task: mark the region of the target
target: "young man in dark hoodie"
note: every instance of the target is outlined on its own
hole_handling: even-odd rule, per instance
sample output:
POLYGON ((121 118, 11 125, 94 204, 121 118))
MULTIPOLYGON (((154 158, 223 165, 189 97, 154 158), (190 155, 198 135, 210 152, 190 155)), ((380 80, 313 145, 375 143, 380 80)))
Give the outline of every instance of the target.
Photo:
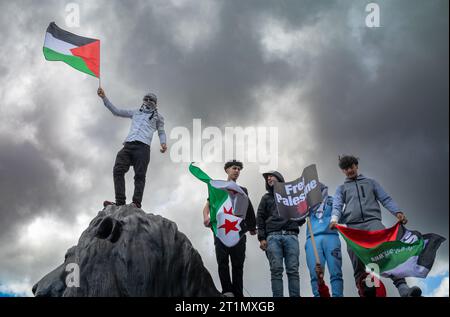
MULTIPOLYGON (((333 208, 330 223, 330 229, 335 229, 338 222, 347 225, 347 227, 370 231, 386 229, 382 223, 382 217, 379 202, 401 223, 406 224, 407 218, 395 202, 384 190, 379 183, 372 179, 364 176, 358 172, 358 159, 353 156, 346 155, 339 159, 339 167, 346 176, 345 183, 337 187, 333 202, 333 208)), ((352 250, 348 246, 347 250, 353 265, 355 282, 360 296, 365 297, 375 297, 375 287, 370 287, 364 282, 367 275, 364 265, 352 250)), ((397 288, 401 297, 416 297, 420 296, 422 292, 420 288, 416 286, 412 287, 408 286, 404 278, 392 278, 394 284, 397 288)))
MULTIPOLYGON (((244 297, 243 292, 243 269, 245 257, 246 243, 246 237, 245 233, 249 231, 251 235, 256 235, 256 222, 254 209, 249 198, 249 202, 245 218, 240 224, 242 230, 240 232, 240 240, 235 246, 229 247, 223 244, 220 239, 214 236, 215 249, 220 281, 222 286, 222 294, 228 297, 244 297), (230 278, 229 262, 231 259, 232 271, 232 278, 230 278)), ((227 175, 227 181, 237 182, 240 172, 243 168, 243 163, 239 161, 234 160, 226 162, 224 169, 227 175)), ((204 224, 206 227, 210 227, 210 221, 209 210, 210 206, 209 201, 207 201, 203 210, 204 224)), ((241 186, 240 187, 248 197, 248 191, 245 187, 241 186)))
POLYGON ((298 240, 299 228, 305 221, 298 222, 280 217, 276 205, 274 197, 273 187, 276 182, 285 182, 283 177, 278 171, 272 171, 263 174, 267 191, 263 196, 259 205, 257 213, 258 239, 260 242, 260 248, 265 251, 269 262, 271 273, 271 280, 272 292, 274 297, 283 297, 283 259, 285 263, 290 297, 300 297, 299 272, 299 244, 298 240))

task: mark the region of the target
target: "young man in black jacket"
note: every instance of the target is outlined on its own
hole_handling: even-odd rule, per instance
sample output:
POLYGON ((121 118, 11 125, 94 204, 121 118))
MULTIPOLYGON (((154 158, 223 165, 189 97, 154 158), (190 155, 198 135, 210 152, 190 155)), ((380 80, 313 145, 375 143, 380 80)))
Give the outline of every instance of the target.
MULTIPOLYGON (((220 239, 214 236, 216 257, 218 265, 219 276, 222 287, 222 294, 228 296, 243 297, 243 269, 245 257, 246 243, 246 236, 245 234, 248 230, 252 236, 256 234, 256 222, 254 209, 249 198, 249 202, 245 218, 240 224, 241 228, 239 241, 234 247, 228 247, 221 242, 220 239), (229 261, 231 258, 232 272, 232 278, 230 278, 229 261)), ((225 163, 224 170, 228 176, 227 181, 231 181, 236 182, 244 165, 239 161, 233 160, 225 163)), ((209 210, 210 206, 209 201, 207 201, 203 210, 204 224, 206 227, 210 227, 210 221, 209 210)), ((244 187, 240 186, 247 196, 248 196, 248 190, 244 187)))
POLYGON ((305 221, 298 222, 280 217, 277 209, 273 191, 273 187, 276 182, 285 182, 283 177, 277 170, 262 174, 265 180, 267 192, 262 198, 257 212, 258 239, 260 242, 260 248, 265 251, 269 262, 271 273, 271 281, 273 297, 283 297, 283 258, 285 263, 288 280, 289 297, 300 297, 299 274, 299 244, 298 240, 299 228, 305 221))

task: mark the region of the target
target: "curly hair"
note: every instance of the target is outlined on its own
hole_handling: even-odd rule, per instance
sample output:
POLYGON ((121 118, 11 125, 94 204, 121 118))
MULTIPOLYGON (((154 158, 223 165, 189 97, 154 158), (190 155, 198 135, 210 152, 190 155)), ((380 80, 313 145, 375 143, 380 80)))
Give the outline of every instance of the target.
POLYGON ((357 167, 358 165, 358 158, 354 157, 356 156, 348 155, 342 155, 344 156, 339 156, 339 162, 338 164, 341 169, 345 169, 350 168, 354 163, 357 167))
POLYGON ((241 171, 243 168, 243 163, 234 159, 232 160, 231 160, 225 163, 224 168, 225 172, 229 167, 233 166, 236 166, 240 167, 241 171))

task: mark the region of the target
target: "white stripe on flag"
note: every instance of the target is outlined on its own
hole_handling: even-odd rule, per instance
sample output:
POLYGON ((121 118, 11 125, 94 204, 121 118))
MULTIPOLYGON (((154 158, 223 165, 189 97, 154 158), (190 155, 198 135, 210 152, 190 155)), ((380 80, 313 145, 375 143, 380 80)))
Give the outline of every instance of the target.
POLYGON ((218 189, 229 190, 233 190, 241 194, 246 196, 245 192, 241 189, 239 185, 232 181, 215 180, 211 180, 210 183, 212 186, 218 189))
POLYGON ((76 46, 71 44, 63 41, 56 38, 51 34, 47 32, 45 38, 44 47, 46 47, 52 50, 65 55, 73 55, 70 50, 70 49, 78 47, 76 46))
POLYGON ((225 214, 224 209, 231 210, 232 206, 230 198, 228 198, 221 206, 217 212, 216 216, 217 224, 217 232, 216 236, 222 241, 222 243, 228 247, 232 247, 238 243, 240 239, 240 233, 241 229, 240 225, 242 218, 235 216, 231 214, 225 214), (219 228, 225 223, 227 219, 230 222, 237 222, 235 227, 238 231, 232 230, 227 233, 225 228, 219 228))
POLYGON ((383 272, 382 276, 386 277, 395 276, 396 278, 413 277, 417 277, 422 278, 426 277, 429 271, 428 269, 424 267, 417 264, 418 256, 412 256, 407 260, 393 269, 383 272))

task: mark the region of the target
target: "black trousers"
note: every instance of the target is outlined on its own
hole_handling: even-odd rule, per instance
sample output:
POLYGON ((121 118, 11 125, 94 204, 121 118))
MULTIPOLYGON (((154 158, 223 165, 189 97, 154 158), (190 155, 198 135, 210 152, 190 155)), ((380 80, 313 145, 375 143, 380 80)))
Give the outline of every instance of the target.
POLYGON ((144 143, 136 141, 131 142, 126 142, 124 146, 117 154, 113 171, 116 205, 122 205, 126 203, 125 176, 131 166, 133 166, 135 174, 134 179, 134 189, 133 202, 141 203, 142 201, 145 184, 147 168, 150 160, 150 146, 144 143))
POLYGON ((232 292, 235 297, 243 297, 243 270, 245 257, 246 243, 246 236, 244 235, 240 240, 237 245, 230 247, 225 246, 216 236, 215 239, 215 249, 218 266, 219 277, 222 285, 222 292, 232 292), (230 278, 229 263, 229 259, 231 259, 232 273, 232 279, 230 278))

